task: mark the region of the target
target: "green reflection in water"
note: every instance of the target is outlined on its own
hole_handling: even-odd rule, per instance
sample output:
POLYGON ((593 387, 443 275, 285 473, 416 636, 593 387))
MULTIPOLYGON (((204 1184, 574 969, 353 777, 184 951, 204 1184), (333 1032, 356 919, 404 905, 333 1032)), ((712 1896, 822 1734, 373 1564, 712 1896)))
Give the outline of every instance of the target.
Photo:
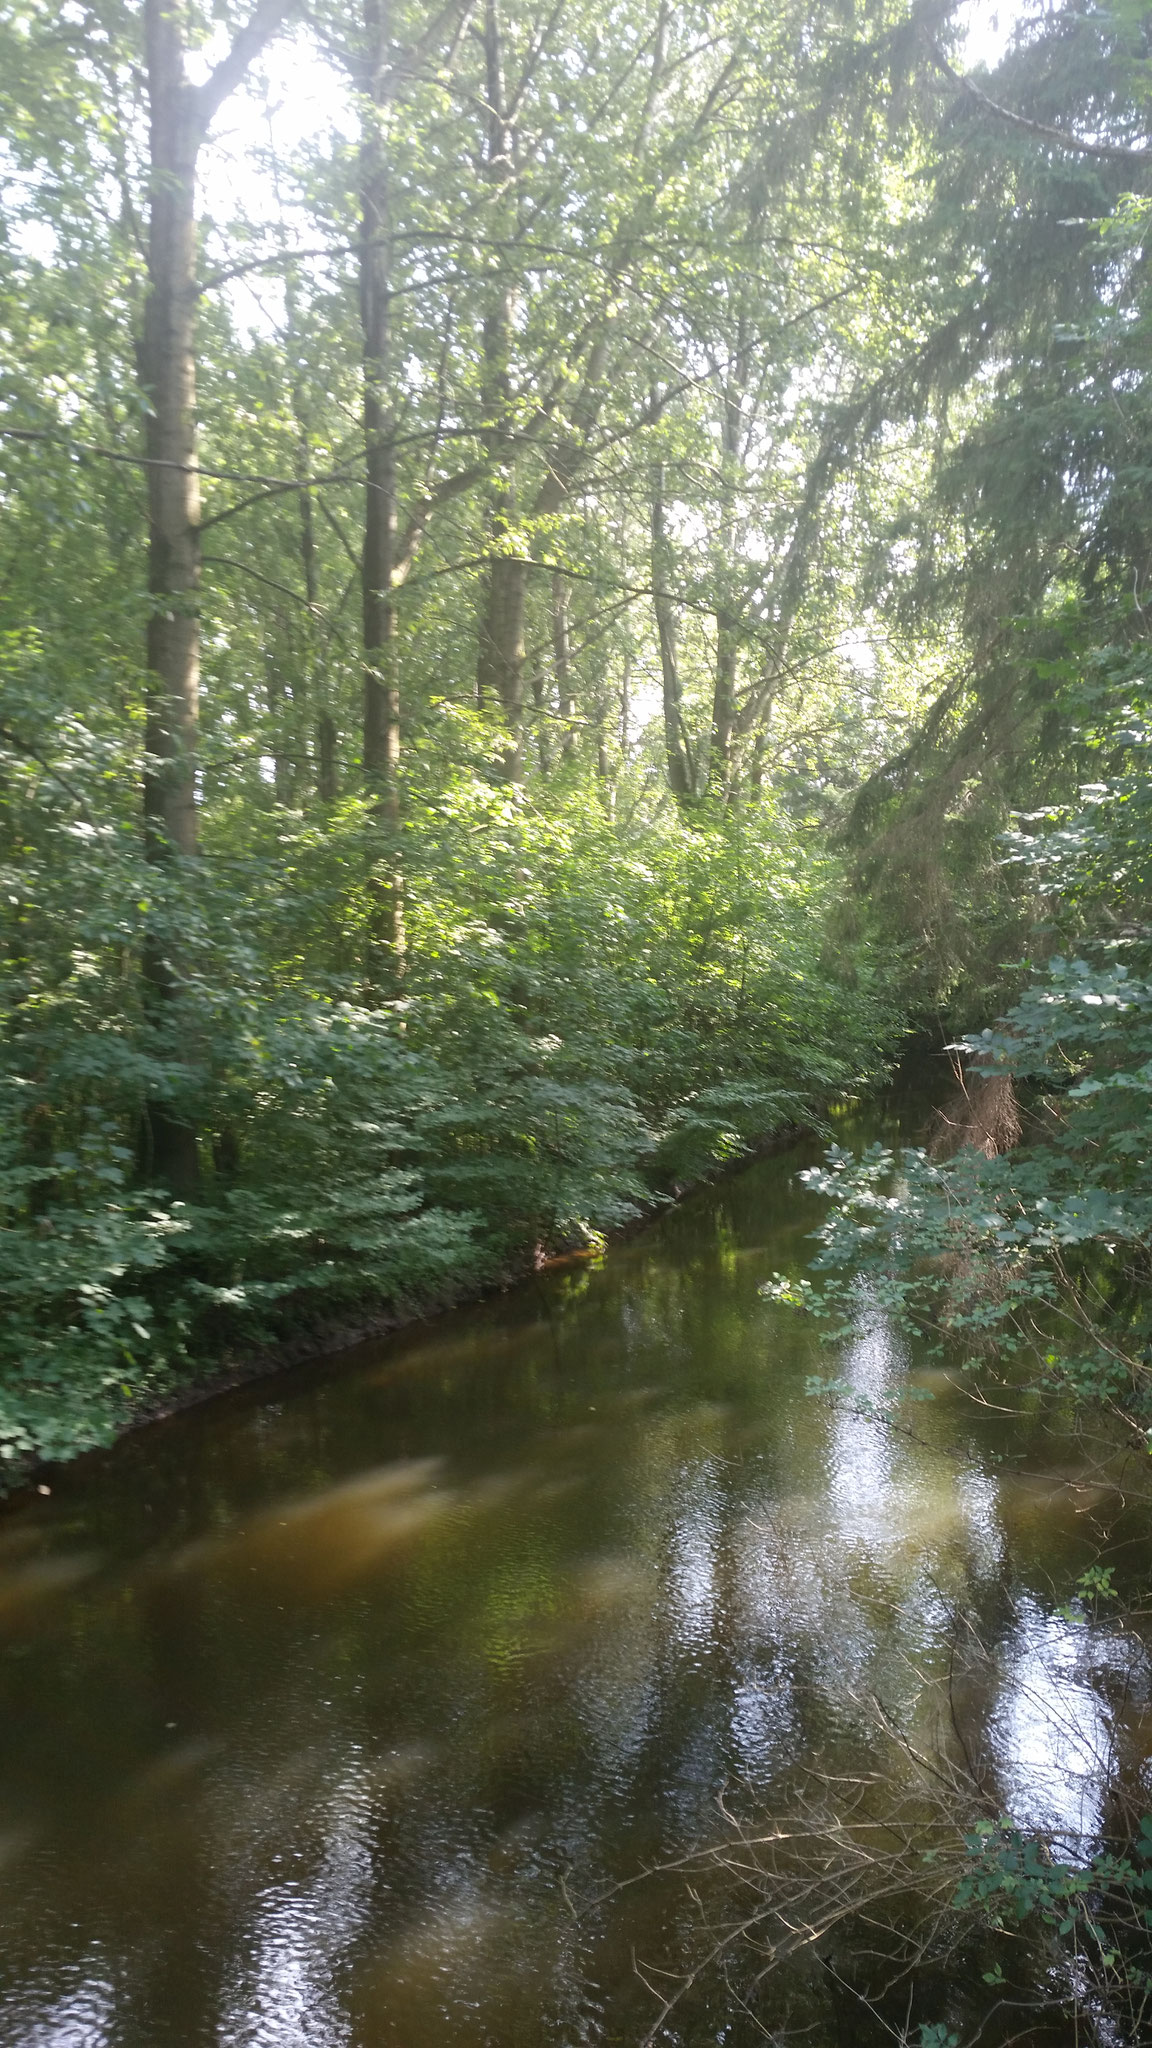
MULTIPOLYGON (((724 1788, 770 1812, 808 1762, 852 1772, 875 1755, 874 1694, 925 1744, 949 1742, 935 1680, 955 1661, 955 1610, 973 1613, 996 1659, 958 1672, 953 1698, 1014 1811, 1056 1811, 1091 1833, 1105 1795, 1094 1753, 1126 1729, 1133 1771, 1144 1753, 1133 1645, 1107 1624, 1074 1631, 1058 1612, 1107 1525, 1124 1533, 1114 1499, 1032 1415, 980 1411, 932 1364, 917 1375, 935 1393, 905 1437, 803 1396, 818 1359, 811 1330, 757 1293, 772 1270, 802 1263, 815 1209, 793 1180, 810 1149, 752 1166, 598 1262, 558 1268, 506 1297, 175 1419, 64 1475, 51 1500, 23 1504, 0 1525, 0 1626, 6 1651, 0 1710, 0 2039, 14 2048, 154 2048, 205 2042, 236 2048, 510 2048, 637 2041, 653 2010, 632 1958, 667 1968, 700 1950, 699 1915, 678 1875, 648 1879, 577 1919, 570 1906, 715 1833, 724 1788)), ((866 1306, 837 1370, 875 1400, 909 1371, 866 1306)), ((707 1984, 666 2034, 689 2048, 763 2038, 707 1984)), ((816 2047, 863 2038, 818 1988, 799 1988, 816 2047)), ((1146 1570, 1145 1549, 1129 1545, 1124 1570, 1146 1570)))

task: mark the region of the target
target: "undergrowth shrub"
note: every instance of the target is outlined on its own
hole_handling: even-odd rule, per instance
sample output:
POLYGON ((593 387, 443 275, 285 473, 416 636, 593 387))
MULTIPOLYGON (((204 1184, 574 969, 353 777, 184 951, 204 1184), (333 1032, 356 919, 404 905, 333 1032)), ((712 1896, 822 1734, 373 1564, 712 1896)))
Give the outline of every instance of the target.
POLYGON ((379 845, 372 814, 350 798, 320 831, 298 814, 275 812, 243 834, 226 804, 207 818, 202 857, 147 863, 126 795, 133 787, 130 743, 53 711, 46 692, 31 755, 6 762, 0 892, 6 1032, 1 1047, 0 1456, 63 1455, 106 1439, 146 1402, 230 1350, 279 1340, 369 1307, 411 1308, 513 1270, 536 1252, 598 1237, 777 1130, 813 1118, 823 1098, 879 1070, 899 1007, 861 937, 850 956, 829 952, 826 917, 841 877, 803 826, 768 805, 747 816, 682 816, 638 777, 626 826, 576 781, 544 816, 525 795, 459 769, 412 800, 401 849, 410 950, 393 1000, 366 999, 358 967, 379 845), (178 1201, 150 1170, 149 1105, 159 1100, 198 1130, 200 1181, 178 1201), (175 964, 172 999, 149 1008, 139 967, 146 941, 175 964))

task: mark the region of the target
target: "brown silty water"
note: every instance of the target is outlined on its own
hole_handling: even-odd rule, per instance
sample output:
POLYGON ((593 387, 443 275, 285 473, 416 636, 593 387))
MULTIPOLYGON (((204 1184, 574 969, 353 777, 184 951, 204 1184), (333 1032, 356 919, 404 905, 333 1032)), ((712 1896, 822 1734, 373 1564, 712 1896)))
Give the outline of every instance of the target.
MULTIPOLYGON (((801 1270, 820 1211, 794 1179, 813 1144, 761 1162, 688 1201, 598 1262, 576 1260, 489 1302, 202 1406, 59 1475, 50 1499, 23 1499, 0 1520, 0 2041, 10 2048, 456 2048, 640 2042, 674 1976, 709 1946, 683 1869, 638 1875, 726 1832, 718 1798, 750 1815, 781 1811, 805 1771, 874 1766, 878 1707, 928 1743, 961 1612, 975 1619, 990 1655, 960 1704, 1005 1811, 1094 1839, 1121 1750, 1139 1780, 1147 1662, 1130 1627, 1060 1613, 1116 1502, 1026 1401, 1009 1415, 978 1406, 950 1373, 908 1357, 862 1298, 858 1331, 830 1363, 811 1325, 757 1291, 775 1269, 801 1270), (875 1401, 907 1381, 936 1395, 904 1414, 907 1434, 805 1394, 808 1375, 833 1369, 875 1401)), ((814 2045, 881 2039, 817 1970, 800 2001, 768 1979, 749 2013, 707 1968, 657 2038, 740 2048, 802 2008, 814 2045)), ((892 1102, 843 1127, 844 1142, 897 1134, 892 1102)), ((948 1987, 925 1985, 923 2019, 948 2019, 948 1987)), ((1144 1578, 1148 1545, 1124 1548, 1122 1572, 1144 1578)))

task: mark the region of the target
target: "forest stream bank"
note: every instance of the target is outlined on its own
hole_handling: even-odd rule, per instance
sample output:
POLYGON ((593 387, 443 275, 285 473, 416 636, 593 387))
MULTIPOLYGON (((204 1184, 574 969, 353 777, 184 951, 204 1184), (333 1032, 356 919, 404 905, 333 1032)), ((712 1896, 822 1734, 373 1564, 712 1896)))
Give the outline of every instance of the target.
MULTIPOLYGON (((698 1174, 687 1184, 636 1205, 636 1214, 600 1236, 595 1246, 579 1243, 549 1250, 539 1245, 511 1260, 493 1275, 448 1281, 440 1291, 406 1304, 384 1300, 352 1317, 318 1321, 275 1343, 204 1362, 204 1368, 136 1408, 117 1432, 117 1439, 232 1391, 321 1359, 337 1366, 352 1350, 526 1285, 534 1275, 599 1261, 608 1249, 625 1243, 681 1202, 745 1170, 753 1162, 783 1153, 828 1127, 828 1106, 806 1125, 793 1124, 748 1141, 739 1155, 698 1174)), ((49 1478, 49 1467, 28 1466, 20 1474, 21 1485, 49 1478)), ((830 1106, 833 1112, 844 1116, 857 1106, 853 1097, 830 1106)), ((80 1456, 100 1457, 106 1445, 80 1456)))
MULTIPOLYGON (((890 2040, 894 1997, 913 2039, 1010 2039, 985 1972, 1005 1974, 990 1935, 943 1972, 929 1961, 870 2015, 869 1958, 847 1927, 753 1983, 765 1959, 740 1942, 708 1961, 714 1931, 747 1897, 737 1825, 765 1828, 821 1783, 825 1814, 860 1839, 859 1786, 908 1801, 899 1742, 955 1765, 958 1730, 1000 1812, 1090 1845, 1106 1833, 1119 1791, 1145 1770, 1148 1657, 1140 1622, 1075 1608, 1077 1580, 1109 1543, 1121 1589, 1146 1581, 1152 1544, 1115 1484, 1036 1403, 1007 1418, 889 1331, 865 1298, 837 1362, 854 1399, 834 1404, 805 1392, 826 1358, 810 1325, 762 1292, 774 1271, 802 1272, 819 1209, 795 1179, 821 1148, 808 1140, 691 1195, 597 1261, 545 1269, 507 1292, 189 1411, 62 1470, 49 1498, 25 1496, 0 1517, 0 1777, 1 2043, 143 2048, 201 2040, 263 2048, 540 2048, 560 2042, 639 2044, 681 1977, 700 1972, 658 2031, 662 2044, 754 2043, 763 2023, 825 2048, 890 2040), (928 1399, 885 1415, 908 1388, 928 1399)), ((1029 2040, 1070 2041, 1046 1963, 1017 1938, 1007 1964, 1031 1996, 1049 1986, 1029 2040)), ((888 1097, 843 1124, 846 1145, 909 1131, 908 1107, 888 1097)))

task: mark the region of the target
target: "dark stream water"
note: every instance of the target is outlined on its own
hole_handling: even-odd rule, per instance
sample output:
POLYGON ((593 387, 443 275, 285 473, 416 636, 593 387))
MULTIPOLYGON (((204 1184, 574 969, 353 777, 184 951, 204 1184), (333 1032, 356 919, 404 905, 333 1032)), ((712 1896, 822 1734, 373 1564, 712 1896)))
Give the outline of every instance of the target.
MULTIPOLYGON (((994 1676, 968 1704, 1007 1809, 1091 1835, 1099 1823, 1120 1721, 1146 1693, 1141 1650, 1116 1622, 1075 1624, 1059 1612, 1111 1514, 1106 1489, 1034 1417, 982 1410, 935 1365, 911 1373, 937 1396, 910 1412, 911 1437, 805 1396, 805 1376, 822 1367, 810 1326, 757 1293, 774 1268, 798 1268, 819 1212, 793 1179, 816 1146, 761 1162, 688 1202, 596 1265, 576 1261, 487 1303, 203 1406, 127 1440, 0 1518, 0 2040, 9 2048, 481 2048, 639 2042, 657 2009, 633 1962, 668 1970, 700 1951, 699 1918, 680 1871, 653 1877, 577 1914, 611 1884, 723 1833, 718 1793, 770 1811, 807 1762, 875 1754, 874 1694, 915 1725, 919 1697, 950 1656, 956 1603, 976 1614, 995 1649, 994 1676)), ((704 1985, 660 2038, 698 2048, 765 2038, 717 1985, 704 1985)), ((872 1397, 902 1379, 910 1365, 863 1305, 839 1369, 872 1397)), ((812 2048, 860 2038, 832 2014, 812 2048)), ((851 1134, 894 1133, 891 1106, 851 1134)))

